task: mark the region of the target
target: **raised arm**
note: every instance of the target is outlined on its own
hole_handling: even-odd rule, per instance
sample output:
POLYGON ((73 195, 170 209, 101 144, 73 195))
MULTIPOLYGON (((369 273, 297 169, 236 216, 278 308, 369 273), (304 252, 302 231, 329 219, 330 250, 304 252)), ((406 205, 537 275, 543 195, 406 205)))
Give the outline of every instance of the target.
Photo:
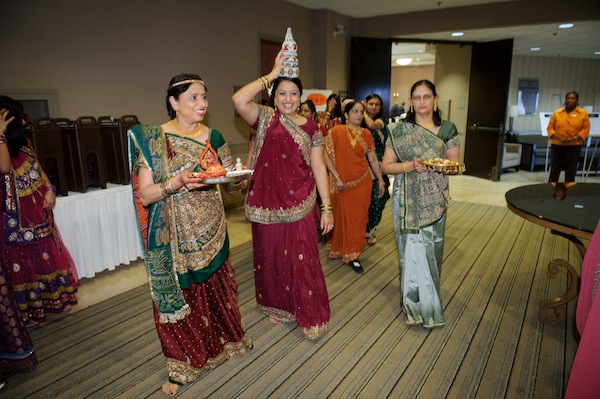
POLYGON ((2 108, 0 111, 0 174, 5 174, 9 173, 11 164, 10 159, 10 155, 9 153, 5 135, 6 130, 10 122, 14 120, 14 116, 8 118, 8 110, 2 108))
POLYGON ((280 50, 275 59, 273 69, 266 75, 247 84, 239 90, 232 96, 232 100, 234 107, 238 113, 249 125, 253 125, 255 123, 258 116, 258 106, 254 101, 255 96, 265 88, 264 78, 269 86, 277 77, 279 72, 283 66, 282 62, 290 56, 283 56, 280 50), (262 78, 264 82, 260 82, 262 78))

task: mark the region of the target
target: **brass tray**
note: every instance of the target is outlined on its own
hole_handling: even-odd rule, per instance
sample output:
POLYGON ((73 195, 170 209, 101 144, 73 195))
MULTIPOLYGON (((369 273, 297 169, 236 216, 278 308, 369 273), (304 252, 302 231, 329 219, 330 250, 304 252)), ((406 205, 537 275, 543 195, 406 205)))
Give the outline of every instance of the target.
POLYGON ((201 183, 206 184, 215 184, 234 183, 238 183, 244 180, 248 180, 254 171, 250 169, 246 169, 240 171, 234 170, 236 171, 230 171, 224 176, 216 177, 212 177, 206 178, 201 180, 201 183))
POLYGON ((420 163, 426 166, 428 170, 430 170, 441 173, 447 175, 456 175, 465 171, 466 169, 465 164, 444 159, 436 158, 438 159, 425 160, 421 160, 420 163))

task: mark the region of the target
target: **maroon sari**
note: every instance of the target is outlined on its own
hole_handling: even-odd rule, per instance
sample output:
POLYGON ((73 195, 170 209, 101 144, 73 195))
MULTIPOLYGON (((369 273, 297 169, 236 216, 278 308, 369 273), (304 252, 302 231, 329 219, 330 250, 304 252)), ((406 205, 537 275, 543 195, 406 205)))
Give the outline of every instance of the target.
POLYGON ((581 284, 576 315, 577 328, 581 336, 569 378, 565 398, 568 399, 594 399, 600 397, 600 343, 598 339, 600 332, 600 298, 598 291, 600 280, 600 222, 599 222, 591 239, 583 261, 581 275, 581 284))
POLYGON ((316 216, 316 185, 310 164, 310 151, 313 146, 323 145, 323 137, 315 121, 309 120, 304 126, 297 126, 290 119, 269 107, 259 106, 259 116, 256 128, 256 136, 250 165, 254 170, 246 199, 246 217, 252 222, 256 297, 260 309, 270 317, 283 322, 297 322, 305 336, 310 339, 318 339, 326 332, 330 314, 329 301, 317 245, 318 239, 315 224, 316 216))
POLYGON ((9 280, 4 272, 2 263, 0 261, 0 373, 5 372, 16 372, 29 371, 35 367, 37 360, 33 345, 26 328, 19 314, 17 303, 9 280))
POLYGON ((11 281, 23 320, 29 326, 45 321, 45 312, 56 313, 66 311, 77 303, 76 296, 77 273, 72 258, 62 242, 57 228, 54 223, 52 211, 42 208, 47 187, 41 176, 40 167, 31 148, 23 147, 17 157, 11 158, 11 171, 2 177, 2 200, 4 244, 3 253, 7 276, 11 281))

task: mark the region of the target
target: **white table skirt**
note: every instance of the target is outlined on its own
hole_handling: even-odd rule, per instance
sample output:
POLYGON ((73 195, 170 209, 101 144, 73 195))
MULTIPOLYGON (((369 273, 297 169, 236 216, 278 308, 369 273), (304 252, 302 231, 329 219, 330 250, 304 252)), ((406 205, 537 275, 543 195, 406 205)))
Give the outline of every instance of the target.
POLYGON ((141 244, 137 230, 137 223, 132 196, 132 189, 130 185, 121 185, 109 184, 106 189, 92 191, 85 193, 71 193, 65 197, 57 197, 56 205, 54 209, 55 222, 65 245, 73 257, 80 278, 92 278, 96 273, 106 270, 114 270, 119 264, 127 264, 143 256, 141 244))

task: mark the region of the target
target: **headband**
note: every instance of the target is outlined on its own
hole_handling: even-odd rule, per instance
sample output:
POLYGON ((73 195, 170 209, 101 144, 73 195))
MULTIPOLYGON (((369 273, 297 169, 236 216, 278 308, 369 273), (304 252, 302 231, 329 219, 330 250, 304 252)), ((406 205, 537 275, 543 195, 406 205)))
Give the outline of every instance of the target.
POLYGON ((189 80, 185 80, 174 83, 169 86, 168 86, 167 90, 169 90, 174 87, 185 84, 197 83, 201 83, 202 85, 206 87, 205 83, 201 80, 197 79, 187 79, 189 80))

